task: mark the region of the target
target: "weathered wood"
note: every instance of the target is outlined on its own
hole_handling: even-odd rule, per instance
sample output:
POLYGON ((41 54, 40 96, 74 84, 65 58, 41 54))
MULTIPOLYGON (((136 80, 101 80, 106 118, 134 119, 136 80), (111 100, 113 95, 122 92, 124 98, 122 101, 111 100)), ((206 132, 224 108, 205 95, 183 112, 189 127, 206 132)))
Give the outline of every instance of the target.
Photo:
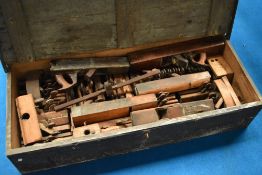
POLYGON ((39 74, 36 72, 31 72, 27 77, 26 84, 26 88, 27 94, 32 94, 34 98, 34 99, 38 99, 41 98, 40 89, 39 78, 39 74))
POLYGON ((46 0, 41 2, 33 0, 22 0, 22 3, 31 34, 31 41, 37 58, 49 56, 53 56, 68 53, 86 51, 103 50, 117 47, 116 38, 116 30, 115 7, 114 0, 78 0, 73 2, 69 0, 64 1, 58 0, 46 0))
POLYGON ((75 125, 77 126, 82 125, 85 123, 87 124, 109 120, 117 118, 125 117, 129 117, 129 112, 130 108, 133 111, 138 110, 155 107, 157 106, 157 99, 154 94, 147 94, 149 95, 134 96, 134 97, 119 99, 108 101, 96 103, 89 104, 85 104, 81 106, 75 106, 71 108, 71 116, 75 125))
MULTIPOLYGON (((189 0, 183 3, 179 0, 152 1, 142 0, 102 0, 98 1, 94 0, 80 0, 74 1, 48 0, 39 2, 34 0, 11 0, 13 1, 2 0, 2 7, 12 43, 16 56, 18 62, 51 58, 65 58, 93 56, 99 56, 97 53, 103 51, 112 53, 118 48, 118 54, 124 52, 123 48, 128 48, 129 52, 134 51, 133 47, 137 46, 143 48, 162 45, 165 43, 172 43, 190 38, 197 38, 209 36, 224 36, 224 34, 230 35, 236 7, 237 0, 232 0, 228 2, 227 0, 198 0, 200 1, 189 0)), ((11 64, 15 62, 14 57, 10 56, 5 52, 5 58, 13 60, 5 63, 11 64)))
POLYGON ((207 34, 210 35, 224 34, 225 35, 229 38, 230 37, 233 23, 237 5, 238 4, 238 0, 221 1, 222 0, 211 0, 210 2, 210 4, 212 6, 208 7, 210 11, 208 24, 207 29, 207 34))
POLYGON ((5 21, 4 17, 3 16, 1 6, 0 7, 0 43, 1 41, 0 49, 1 55, 0 59, 4 69, 7 72, 10 68, 10 64, 16 61, 16 55, 15 57, 14 47, 13 49, 12 45, 8 31, 5 21))
MULTIPOLYGON (((1 0, 1 6, 6 25, 7 25, 9 36, 11 40, 12 44, 12 46, 14 49, 16 57, 19 61, 20 62, 27 62, 34 61, 34 52, 32 48, 31 41, 31 36, 30 32, 29 27, 27 24, 28 20, 25 18, 24 10, 23 12, 22 4, 20 0, 1 0)), ((7 59, 9 58, 5 58, 3 59, 7 59)))
POLYGON ((219 112, 211 112, 204 115, 200 115, 196 118, 190 117, 179 120, 174 120, 164 121, 156 125, 153 123, 140 126, 135 130, 127 130, 117 133, 113 133, 106 135, 101 135, 101 138, 95 139, 91 137, 83 139, 54 143, 38 150, 38 148, 25 148, 17 150, 9 150, 7 153, 9 158, 16 166, 20 170, 24 173, 29 172, 42 170, 80 162, 89 161, 96 159, 114 155, 122 154, 130 152, 137 151, 156 146, 170 143, 174 143, 191 139, 215 134, 239 128, 245 128, 254 118, 260 110, 262 106, 261 102, 251 105, 245 105, 242 109, 238 108, 233 110, 224 110, 223 113, 219 112), (62 147, 60 145, 64 143, 68 143, 62 147), (37 157, 39 161, 32 161, 37 157), (67 154, 60 154, 62 153, 69 153, 67 154), (22 158, 23 161, 19 162, 22 158))
POLYGON ((57 61, 53 64, 51 64, 51 66, 50 70, 53 71, 69 71, 75 70, 98 69, 102 69, 105 71, 103 72, 104 74, 106 70, 107 73, 118 72, 127 72, 129 68, 129 63, 126 57, 104 57, 106 58, 101 58, 97 59, 93 58, 83 59, 65 60, 61 60, 57 61))
POLYGON ((184 75, 180 76, 163 79, 137 84, 135 86, 136 90, 139 95, 154 93, 165 92, 176 92, 185 90, 199 87, 204 84, 209 82, 211 77, 211 75, 207 72, 200 72, 202 73, 197 73, 184 75))
MULTIPOLYGON (((209 35, 224 35, 229 27, 231 24, 231 19, 223 18, 233 14, 230 7, 225 13, 228 1, 222 1, 215 0, 217 8, 212 8, 212 14, 210 8, 213 2, 209 0, 203 0, 197 1, 193 0, 183 1, 183 3, 179 0, 169 0, 161 1, 155 0, 151 1, 143 0, 132 0, 128 1, 116 0, 117 20, 117 25, 118 43, 119 47, 130 47, 136 45, 172 39, 185 38, 195 36, 199 37, 209 35), (209 24, 212 22, 212 27, 209 27, 209 24), (221 24, 224 27, 220 30, 221 24)), ((236 3, 234 0, 232 4, 236 3)))
POLYGON ((213 57, 209 59, 208 58, 208 63, 210 66, 215 75, 216 78, 222 78, 223 76, 227 76, 230 81, 232 82, 234 74, 234 73, 231 68, 227 63, 223 57, 219 56, 220 57, 213 57))

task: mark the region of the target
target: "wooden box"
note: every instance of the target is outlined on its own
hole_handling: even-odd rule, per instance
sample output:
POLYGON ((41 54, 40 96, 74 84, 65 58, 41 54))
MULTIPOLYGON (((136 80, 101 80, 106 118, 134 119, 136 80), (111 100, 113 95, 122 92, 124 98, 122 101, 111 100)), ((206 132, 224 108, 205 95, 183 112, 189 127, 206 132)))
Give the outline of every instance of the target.
POLYGON ((230 35, 238 0, 161 0, 77 0, 73 1, 55 0, 1 0, 1 44, 2 62, 7 74, 7 113, 6 152, 7 156, 18 169, 24 173, 68 165, 97 159, 108 156, 126 153, 165 144, 177 142, 218 133, 234 129, 247 127, 261 109, 262 105, 261 97, 244 68, 229 42, 230 35), (82 59, 124 56, 129 55, 139 62, 141 57, 152 54, 156 55, 162 52, 170 54, 182 53, 188 51, 205 51, 210 55, 222 55, 234 71, 233 86, 241 100, 242 105, 183 117, 165 121, 159 121, 152 123, 128 128, 103 134, 83 137, 31 146, 21 147, 20 143, 21 135, 16 111, 15 102, 18 80, 30 71, 48 69, 50 61, 62 59, 82 59), (137 52, 140 56, 136 57, 137 52))

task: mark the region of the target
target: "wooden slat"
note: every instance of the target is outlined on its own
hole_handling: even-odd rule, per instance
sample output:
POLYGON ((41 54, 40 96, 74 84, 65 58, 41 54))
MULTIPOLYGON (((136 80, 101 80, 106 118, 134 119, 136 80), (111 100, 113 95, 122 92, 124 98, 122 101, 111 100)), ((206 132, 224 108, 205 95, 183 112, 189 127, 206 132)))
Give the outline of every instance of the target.
POLYGON ((242 99, 246 102, 262 101, 260 100, 262 100, 261 95, 260 95, 252 81, 244 67, 241 63, 240 59, 238 58, 236 53, 232 47, 229 41, 227 41, 225 45, 225 49, 223 55, 225 59, 232 69, 235 75, 233 83, 233 88, 235 84, 240 90, 239 92, 241 93, 240 96, 244 98, 242 99))
POLYGON ((234 73, 231 68, 227 63, 223 57, 219 56, 215 57, 212 57, 208 59, 208 63, 210 66, 215 75, 216 78, 222 78, 223 76, 227 76, 230 81, 232 82, 234 74, 234 73))
POLYGON ((207 72, 200 72, 202 73, 197 73, 184 75, 175 77, 168 78, 152 81, 147 82, 138 84, 135 85, 136 90, 139 95, 154 93, 165 92, 176 92, 190 89, 199 87, 204 84, 209 82, 211 77, 211 75, 207 72))
POLYGON ((41 134, 36 111, 32 94, 27 94, 29 95, 20 96, 16 98, 16 103, 19 120, 24 145, 30 144, 42 140, 42 136, 41 134))
POLYGON ((75 106, 71 108, 71 116, 73 120, 73 121, 76 126, 83 125, 84 121, 87 124, 109 120, 117 118, 125 117, 129 116, 129 110, 134 111, 149 108, 156 107, 157 105, 157 100, 154 94, 147 94, 149 95, 144 95, 127 98, 119 99, 108 101, 96 103, 89 104, 85 104, 81 106, 75 106))
POLYGON ((235 103, 232 97, 230 92, 229 91, 227 87, 222 80, 223 79, 217 79, 219 80, 214 80, 214 81, 220 92, 222 96, 226 107, 230 107, 235 106, 235 103))
POLYGON ((224 77, 222 77, 222 79, 227 88, 231 95, 236 105, 241 105, 241 104, 234 90, 226 76, 224 77))

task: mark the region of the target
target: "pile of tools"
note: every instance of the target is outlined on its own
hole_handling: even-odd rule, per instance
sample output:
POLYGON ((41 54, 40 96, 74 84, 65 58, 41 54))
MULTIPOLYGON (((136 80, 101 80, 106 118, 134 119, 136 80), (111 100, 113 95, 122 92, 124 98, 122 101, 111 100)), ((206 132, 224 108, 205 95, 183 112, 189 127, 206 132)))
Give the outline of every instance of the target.
POLYGON ((127 57, 109 58, 91 58, 79 60, 64 60, 51 63, 51 68, 48 70, 29 73, 24 80, 20 80, 19 85, 19 95, 16 99, 16 104, 20 125, 23 145, 31 145, 37 143, 54 141, 75 137, 73 138, 102 133, 154 122, 165 119, 171 119, 183 116, 219 109, 223 107, 230 107, 241 104, 239 98, 236 94, 231 85, 233 78, 233 72, 223 57, 212 57, 208 58, 205 52, 199 53, 187 53, 162 57, 159 65, 150 70, 144 69, 137 70, 132 68, 138 63, 127 57))

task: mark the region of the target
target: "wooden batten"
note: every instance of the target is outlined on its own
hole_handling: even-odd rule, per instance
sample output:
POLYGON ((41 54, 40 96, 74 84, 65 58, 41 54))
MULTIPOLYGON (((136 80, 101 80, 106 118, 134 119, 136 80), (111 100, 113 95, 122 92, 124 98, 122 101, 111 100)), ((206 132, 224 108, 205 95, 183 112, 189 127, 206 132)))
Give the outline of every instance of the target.
POLYGON ((237 91, 237 92, 241 93, 239 94, 243 99, 246 104, 247 103, 255 101, 259 101, 261 100, 261 96, 259 94, 258 90, 256 90, 255 86, 252 81, 237 55, 231 45, 229 41, 228 40, 225 44, 225 51, 224 49, 223 55, 227 62, 231 67, 232 68, 234 73, 234 77, 233 86, 236 87, 237 91))

